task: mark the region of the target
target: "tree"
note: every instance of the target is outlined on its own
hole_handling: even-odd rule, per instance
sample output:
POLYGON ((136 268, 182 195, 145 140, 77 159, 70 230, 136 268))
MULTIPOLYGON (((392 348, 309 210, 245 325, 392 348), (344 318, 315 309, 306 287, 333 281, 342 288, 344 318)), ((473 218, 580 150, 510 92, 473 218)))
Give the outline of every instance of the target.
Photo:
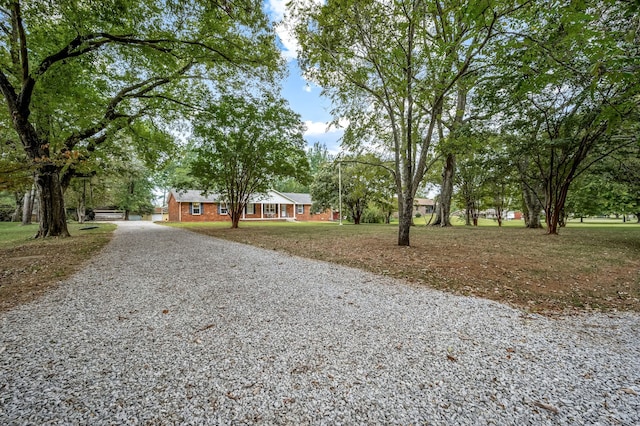
POLYGON ((465 208, 465 224, 468 226, 477 226, 482 199, 485 194, 484 185, 487 179, 487 171, 485 168, 485 163, 482 158, 478 153, 472 153, 461 158, 458 164, 458 172, 456 176, 457 196, 460 202, 465 208))
POLYGON ((605 159, 578 178, 576 188, 569 193, 565 209, 567 213, 581 218, 596 215, 622 214, 625 219, 627 215, 634 214, 640 220, 640 146, 634 146, 619 151, 605 159))
POLYGON ((392 175, 388 167, 378 158, 372 154, 365 154, 357 156, 347 156, 337 160, 333 163, 327 163, 318 171, 310 188, 311 197, 314 201, 314 210, 336 209, 341 202, 343 207, 349 211, 349 215, 353 223, 357 225, 361 223, 362 216, 368 206, 376 204, 383 207, 387 204, 391 194, 388 188, 393 185, 392 175), (342 184, 341 193, 342 197, 340 201, 340 184, 342 184))
POLYGON ((61 0, 54 2, 27 2, 19 0, 3 0, 0 4, 0 61, 0 88, 7 107, 8 117, 30 165, 34 165, 40 198, 41 220, 37 237, 68 236, 65 218, 63 191, 73 177, 76 163, 92 156, 122 130, 147 117, 153 117, 155 123, 167 124, 181 116, 181 109, 188 108, 198 100, 198 79, 230 84, 233 77, 250 70, 267 78, 280 62, 274 35, 262 10, 262 3, 255 0, 241 0, 230 6, 222 3, 196 0, 187 3, 174 0, 109 0, 98 2, 79 2, 72 0, 61 0))
POLYGON ((633 2, 595 1, 540 3, 522 15, 519 24, 514 23, 510 31, 514 36, 497 55, 503 60, 494 71, 493 90, 486 90, 498 95, 493 99, 503 108, 505 122, 518 134, 522 152, 527 152, 526 162, 536 170, 537 178, 544 190, 544 209, 548 234, 557 234, 564 212, 565 204, 572 182, 590 167, 617 150, 634 142, 637 134, 627 124, 628 119, 637 114, 640 100, 640 67, 638 61, 640 46, 639 18, 637 5, 633 2))
POLYGON ((249 95, 239 96, 225 95, 215 101, 199 117, 193 128, 197 143, 196 156, 191 165, 191 174, 205 192, 218 192, 222 200, 227 203, 232 222, 232 228, 237 228, 239 221, 251 195, 264 193, 273 186, 276 179, 291 177, 303 182, 308 180, 309 165, 304 150, 303 125, 298 115, 289 109, 287 102, 265 93, 260 99, 249 95))
POLYGON ((455 96, 463 86, 459 84, 476 73, 486 45, 499 34, 505 17, 518 7, 516 2, 468 2, 464 1, 426 2, 413 0, 361 2, 349 0, 330 0, 323 4, 299 5, 294 14, 299 22, 297 33, 302 49, 300 56, 302 66, 308 76, 321 85, 337 106, 334 112, 337 118, 348 118, 352 132, 358 135, 354 140, 364 141, 363 135, 369 135, 371 140, 393 155, 399 215, 398 245, 408 246, 413 210, 413 199, 432 160, 434 143, 438 138, 437 125, 451 96, 455 96))
MULTIPOLYGON (((316 141, 313 146, 307 149, 306 153, 309 164, 309 173, 312 179, 317 173, 321 166, 330 161, 332 161, 332 157, 329 153, 326 146, 316 141)), ((285 179, 277 179, 274 185, 274 189, 281 192, 300 193, 308 193, 310 189, 308 184, 304 184, 293 178, 287 178, 285 179)))

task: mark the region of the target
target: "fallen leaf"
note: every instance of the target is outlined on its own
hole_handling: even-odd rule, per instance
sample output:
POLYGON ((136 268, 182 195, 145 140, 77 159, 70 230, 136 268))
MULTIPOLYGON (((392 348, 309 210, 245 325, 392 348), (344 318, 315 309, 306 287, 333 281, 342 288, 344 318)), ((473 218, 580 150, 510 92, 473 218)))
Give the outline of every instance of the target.
POLYGON ((635 395, 637 396, 638 394, 634 389, 628 388, 622 388, 621 391, 628 394, 635 395))
POLYGON ((536 406, 552 412, 555 414, 558 414, 559 412, 558 408, 555 407, 549 404, 543 403, 538 401, 534 401, 533 404, 534 405, 536 406))
POLYGON ((453 362, 457 362, 457 358, 449 354, 448 353, 447 358, 448 360, 453 362))
POLYGON ((164 314, 168 314, 169 312, 169 310, 167 309, 165 309, 161 312, 164 314))

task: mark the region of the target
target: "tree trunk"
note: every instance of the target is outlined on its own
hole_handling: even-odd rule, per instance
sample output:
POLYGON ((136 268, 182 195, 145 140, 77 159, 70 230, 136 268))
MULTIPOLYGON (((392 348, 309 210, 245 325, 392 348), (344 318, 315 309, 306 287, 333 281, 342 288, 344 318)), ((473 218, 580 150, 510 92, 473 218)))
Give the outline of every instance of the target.
POLYGON ((31 224, 35 199, 36 192, 33 187, 28 191, 27 191, 23 199, 22 218, 21 225, 29 225, 31 224))
POLYGON ((524 214, 526 227, 530 229, 541 229, 542 225, 540 219, 540 215, 542 211, 542 206, 539 200, 529 186, 522 184, 522 193, 524 204, 525 210, 524 214))
POLYGON ((410 246, 410 238, 409 236, 412 223, 413 213, 413 195, 405 193, 402 198, 402 206, 399 200, 399 220, 398 243, 399 246, 410 246))
POLYGON ((86 180, 83 179, 83 190, 81 195, 76 209, 77 213, 78 221, 80 224, 84 224, 86 215, 86 180))
POLYGON ((546 195, 545 215, 547 227, 547 234, 556 235, 558 234, 558 228, 562 221, 562 216, 570 183, 565 181, 560 187, 558 191, 558 195, 554 198, 553 193, 555 188, 551 188, 546 195))
POLYGON ((22 215, 24 199, 27 195, 28 197, 28 192, 24 193, 25 192, 16 192, 14 193, 15 197, 16 205, 13 215, 12 213, 11 221, 13 222, 17 222, 21 220, 22 219, 22 215))
POLYGON ((472 217, 474 213, 474 207, 472 202, 468 201, 467 200, 467 204, 465 214, 465 226, 471 226, 472 224, 472 217))
POLYGON ((62 189, 59 178, 59 170, 56 166, 46 165, 39 170, 36 177, 36 184, 38 188, 40 205, 39 203, 40 226, 35 238, 58 237, 70 237, 67 226, 62 189))
POLYGON ((232 221, 231 228, 234 229, 238 229, 239 227, 240 214, 232 214, 231 217, 231 223, 232 221))
POLYGON ((440 207, 437 213, 436 219, 432 226, 448 227, 452 225, 450 219, 451 207, 451 203, 453 192, 453 184, 455 169, 455 154, 448 154, 446 158, 445 165, 442 175, 442 182, 440 198, 440 207))

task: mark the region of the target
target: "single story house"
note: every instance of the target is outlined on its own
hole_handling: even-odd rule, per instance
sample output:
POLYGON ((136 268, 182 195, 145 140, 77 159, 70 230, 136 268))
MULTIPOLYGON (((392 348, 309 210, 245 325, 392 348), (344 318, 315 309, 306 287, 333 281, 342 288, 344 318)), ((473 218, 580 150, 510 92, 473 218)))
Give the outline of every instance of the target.
MULTIPOLYGON (((413 209, 413 216, 415 217, 417 213, 424 217, 425 216, 434 213, 435 205, 436 205, 435 200, 426 198, 414 198, 413 209)), ((396 218, 400 215, 397 211, 392 215, 396 218)), ((394 203, 397 203, 397 197, 394 197, 394 203)))
MULTIPOLYGON (((310 194, 294 193, 282 193, 271 189, 265 194, 256 194, 251 196, 249 202, 245 208, 241 220, 245 221, 256 220, 287 220, 310 221, 326 221, 331 220, 331 212, 328 210, 324 212, 312 212, 312 200, 310 194)), ((188 190, 184 191, 172 190, 169 195, 168 206, 168 220, 172 222, 202 222, 231 221, 226 203, 220 200, 220 194, 203 195, 201 190, 188 190)))
POLYGON ((423 216, 433 213, 435 208, 435 202, 433 199, 423 198, 414 198, 414 209, 413 213, 414 217, 418 212, 423 216))

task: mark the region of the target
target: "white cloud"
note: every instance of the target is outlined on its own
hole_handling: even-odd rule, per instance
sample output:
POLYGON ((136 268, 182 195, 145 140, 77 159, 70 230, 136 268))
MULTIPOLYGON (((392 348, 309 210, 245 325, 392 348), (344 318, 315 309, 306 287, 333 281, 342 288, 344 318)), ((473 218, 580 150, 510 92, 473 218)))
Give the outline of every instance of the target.
POLYGON ((303 121, 306 127, 306 131, 304 132, 304 136, 319 135, 334 133, 343 132, 345 128, 349 126, 349 120, 342 118, 338 120, 338 125, 331 122, 316 122, 309 120, 303 121))
POLYGON ((322 135, 328 133, 334 132, 338 130, 334 127, 330 128, 326 122, 315 122, 308 120, 304 122, 306 127, 306 131, 304 132, 304 136, 322 135))
POLYGON ((275 29, 276 34, 282 43, 283 49, 281 53, 286 60, 291 60, 297 57, 298 42, 296 38, 289 29, 286 2, 287 4, 287 0, 267 0, 267 8, 273 20, 276 22, 275 29))
MULTIPOLYGON (((297 58, 297 52, 299 48, 299 44, 297 39, 293 33, 295 22, 288 12, 287 4, 290 0, 267 0, 267 10, 268 12, 276 23, 275 27, 275 31, 283 46, 282 55, 286 60, 292 60, 297 58)), ((320 4, 325 0, 302 0, 310 4, 315 3, 320 4)))
POLYGON ((267 1, 269 11, 272 13, 275 20, 282 20, 286 12, 286 6, 287 0, 269 0, 267 1))
POLYGON ((309 94, 312 90, 310 86, 311 85, 306 84, 308 85, 303 86, 303 90, 306 92, 309 92, 309 94))

